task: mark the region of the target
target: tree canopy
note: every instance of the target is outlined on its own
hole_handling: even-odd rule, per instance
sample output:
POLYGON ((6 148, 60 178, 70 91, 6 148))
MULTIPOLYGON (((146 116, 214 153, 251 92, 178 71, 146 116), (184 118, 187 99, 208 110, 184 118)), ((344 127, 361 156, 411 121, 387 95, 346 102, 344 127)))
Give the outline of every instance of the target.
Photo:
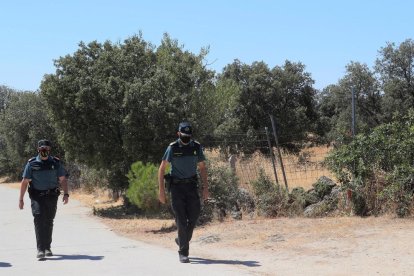
POLYGON ((314 81, 304 64, 287 60, 281 65, 270 68, 263 60, 246 64, 236 59, 217 73, 209 69, 205 61, 209 47, 199 49, 199 53, 195 54, 187 50, 166 33, 158 47, 146 42, 140 33, 120 42, 80 42, 77 51, 55 60, 56 72, 45 76, 38 92, 17 91, 0 85, 0 174, 7 173, 18 175, 25 160, 35 153, 35 142, 41 138, 48 138, 56 144, 54 152, 70 161, 76 161, 102 172, 113 190, 125 190, 128 184, 126 174, 135 161, 158 163, 167 145, 175 139, 178 123, 185 119, 193 124, 196 137, 209 146, 217 146, 217 139, 228 149, 238 141, 237 150, 245 151, 256 150, 248 144, 257 138, 270 123, 269 115, 273 115, 276 120, 280 144, 300 141, 315 134, 329 141, 340 140, 349 143, 351 123, 351 90, 355 92, 356 100, 357 132, 370 133, 375 127, 393 120, 396 112, 405 116, 414 105, 413 68, 414 41, 408 39, 399 45, 389 43, 379 50, 379 56, 373 69, 354 60, 345 66, 345 75, 336 82, 319 91, 313 87, 314 81), (243 139, 233 139, 235 135, 243 135, 243 139))
POLYGON ((105 169, 108 173, 107 177, 112 188, 126 189, 127 185, 126 175, 131 164, 137 160, 145 162, 159 162, 164 149, 174 137, 179 121, 190 120, 201 134, 208 132, 212 127, 212 123, 209 119, 210 106, 209 101, 213 88, 214 73, 206 69, 203 64, 204 50, 198 55, 185 51, 176 41, 165 35, 160 46, 156 48, 147 42, 140 35, 131 37, 122 43, 114 44, 108 41, 102 44, 95 41, 88 44, 80 43, 79 48, 73 55, 68 55, 55 61, 56 73, 47 75, 41 85, 41 93, 46 101, 49 113, 60 136, 60 141, 67 153, 68 157, 96 168, 105 169))
POLYGON ((314 82, 309 73, 305 72, 305 67, 303 64, 286 61, 283 66, 277 66, 271 70, 264 62, 255 62, 251 65, 243 64, 237 60, 225 67, 222 74, 220 76, 218 85, 223 93, 223 89, 227 84, 228 94, 235 103, 227 103, 226 110, 227 117, 220 125, 226 125, 228 117, 237 125, 232 127, 242 132, 251 132, 263 131, 264 126, 270 126, 270 119, 269 114, 275 116, 278 126, 281 143, 303 139, 307 132, 314 131, 316 124, 315 96, 316 91, 312 86, 314 82))

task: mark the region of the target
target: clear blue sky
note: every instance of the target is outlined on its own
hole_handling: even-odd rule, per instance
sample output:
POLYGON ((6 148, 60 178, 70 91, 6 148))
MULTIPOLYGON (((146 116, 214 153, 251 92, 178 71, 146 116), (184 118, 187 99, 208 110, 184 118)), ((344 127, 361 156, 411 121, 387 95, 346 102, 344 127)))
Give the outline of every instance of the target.
POLYGON ((255 61, 263 61, 272 67, 283 64, 285 60, 304 63, 315 81, 315 88, 321 89, 330 84, 336 83, 345 74, 345 66, 351 61, 358 61, 366 64, 372 68, 380 48, 386 46, 386 42, 394 42, 398 45, 407 38, 414 39, 414 1, 396 0, 249 0, 214 0, 210 1, 184 0, 165 1, 155 0, 69 0, 65 1, 27 0, 2 0, 0 5, 0 84, 19 90, 37 90, 44 75, 55 72, 53 60, 76 51, 80 41, 89 42, 94 40, 118 42, 142 31, 144 39, 158 46, 164 33, 168 33, 188 50, 198 54, 201 47, 210 46, 210 52, 207 58, 211 64, 210 68, 220 73, 224 66, 238 59, 245 63, 250 64, 255 61))

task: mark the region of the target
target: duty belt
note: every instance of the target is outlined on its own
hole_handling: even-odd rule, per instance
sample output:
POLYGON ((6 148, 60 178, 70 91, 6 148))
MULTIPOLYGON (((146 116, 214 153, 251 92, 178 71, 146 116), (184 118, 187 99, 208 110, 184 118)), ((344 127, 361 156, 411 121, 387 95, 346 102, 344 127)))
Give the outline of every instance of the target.
POLYGON ((173 179, 173 184, 189 184, 197 182, 197 175, 194 176, 189 178, 180 179, 176 178, 173 179))
POLYGON ((43 190, 39 190, 33 189, 33 193, 38 196, 55 196, 60 195, 60 189, 58 188, 52 188, 54 189, 43 190))

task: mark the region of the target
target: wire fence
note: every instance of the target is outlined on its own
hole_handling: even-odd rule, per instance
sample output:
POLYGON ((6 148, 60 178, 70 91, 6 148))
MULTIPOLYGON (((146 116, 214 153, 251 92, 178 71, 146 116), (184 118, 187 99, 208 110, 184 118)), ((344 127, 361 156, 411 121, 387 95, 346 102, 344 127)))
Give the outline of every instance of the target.
MULTIPOLYGON (((257 180, 262 172, 270 179, 284 187, 288 186, 289 190, 295 187, 301 187, 308 189, 322 176, 326 176, 334 180, 334 175, 323 165, 323 161, 332 148, 325 145, 314 146, 305 143, 306 146, 301 147, 300 151, 294 153, 288 150, 283 150, 287 145, 279 145, 280 155, 273 139, 267 137, 266 132, 256 134, 258 138, 249 142, 254 145, 249 154, 242 151, 230 154, 223 150, 218 150, 217 147, 211 147, 206 152, 207 157, 214 163, 228 166, 233 169, 239 180, 240 186, 248 188, 251 182, 257 180), (269 141, 272 146, 269 146, 269 141), (284 171, 282 169, 282 162, 284 171)), ((231 135, 233 141, 226 141, 227 145, 241 145, 245 139, 247 134, 236 133, 231 135)), ((224 141, 216 140, 212 144, 219 145, 224 141)))

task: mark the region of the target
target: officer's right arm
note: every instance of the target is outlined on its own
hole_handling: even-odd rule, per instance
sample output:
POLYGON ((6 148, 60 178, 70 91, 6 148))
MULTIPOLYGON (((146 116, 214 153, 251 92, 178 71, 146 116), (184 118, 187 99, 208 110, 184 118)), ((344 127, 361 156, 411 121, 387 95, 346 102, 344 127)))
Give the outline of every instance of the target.
POLYGON ((164 160, 162 160, 162 161, 159 168, 158 173, 159 191, 159 201, 164 205, 166 200, 165 195, 164 177, 166 166, 167 168, 168 161, 164 160))
POLYGON ((27 189, 27 187, 29 183, 30 179, 24 178, 23 178, 21 182, 20 194, 19 201, 19 209, 23 209, 24 205, 24 196, 27 189))

